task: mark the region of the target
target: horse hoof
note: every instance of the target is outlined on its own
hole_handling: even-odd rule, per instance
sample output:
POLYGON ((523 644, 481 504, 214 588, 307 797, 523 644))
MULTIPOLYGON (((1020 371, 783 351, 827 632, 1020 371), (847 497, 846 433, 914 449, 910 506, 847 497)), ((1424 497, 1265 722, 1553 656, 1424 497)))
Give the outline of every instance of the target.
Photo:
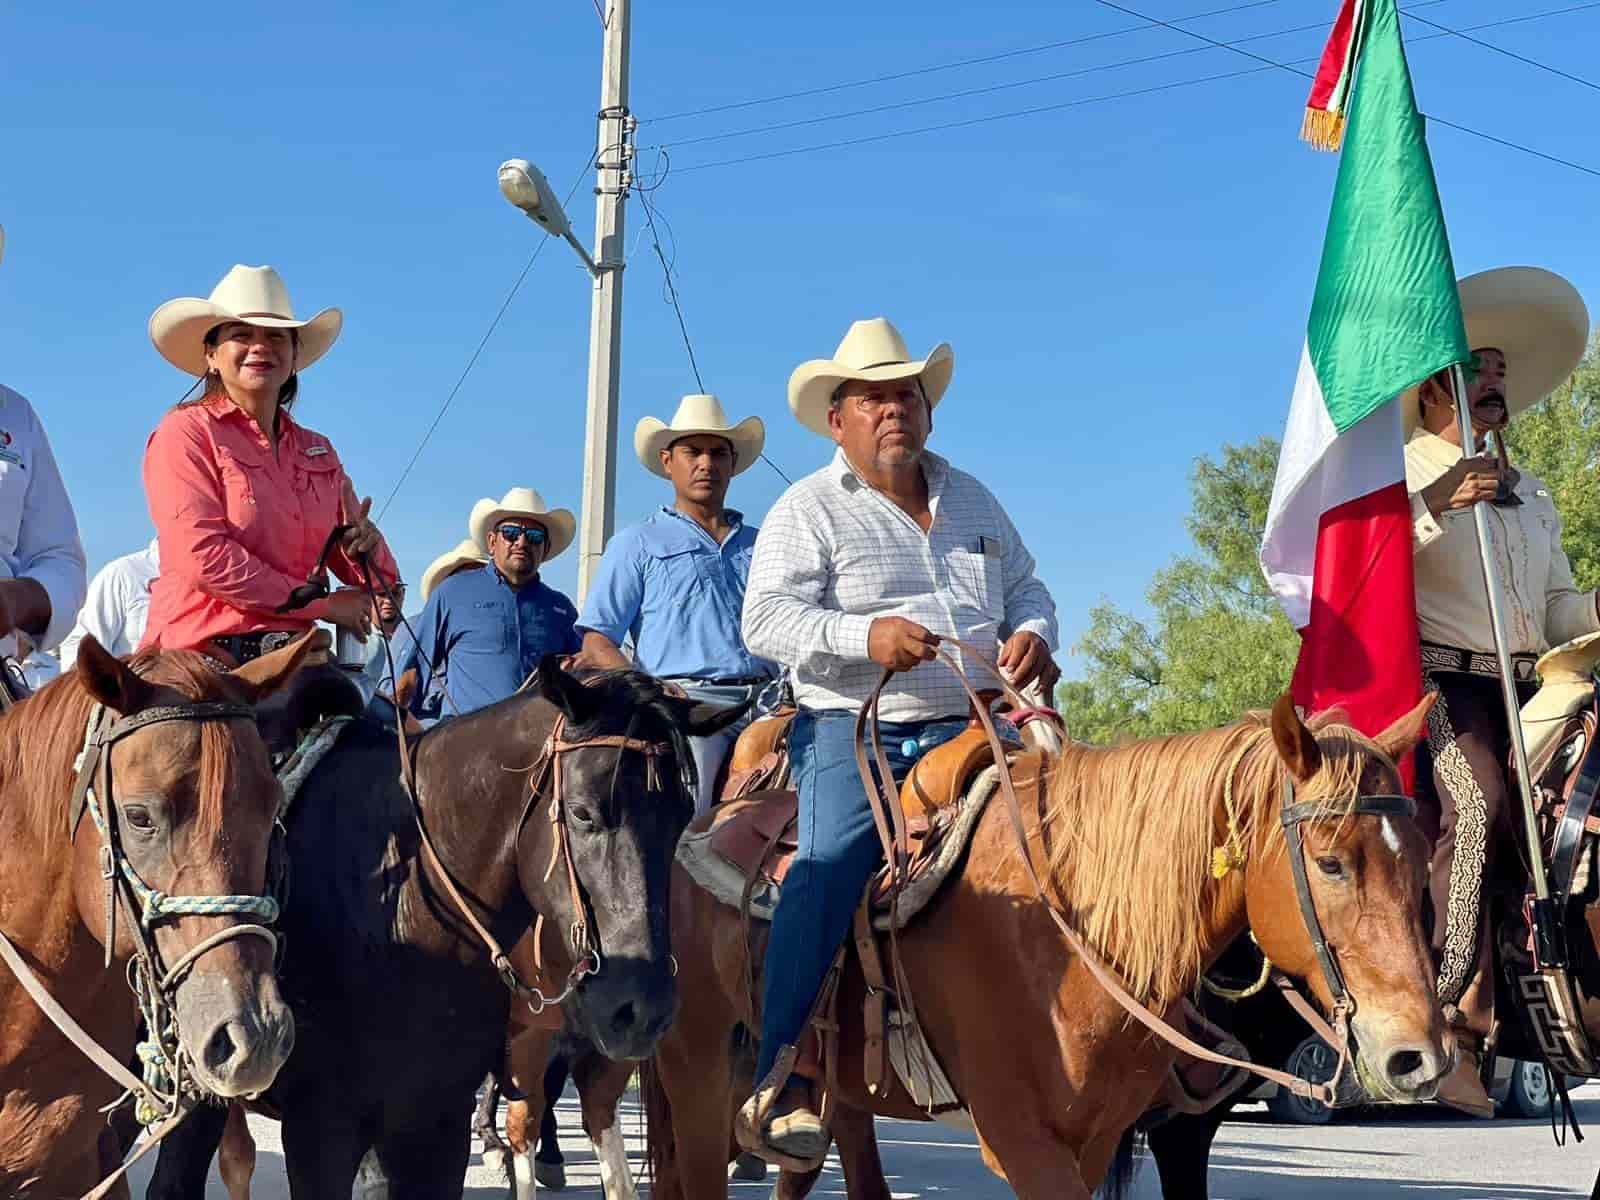
POLYGON ((735 1182, 762 1182, 767 1176, 767 1163, 758 1156, 749 1152, 741 1152, 735 1160, 730 1177, 735 1182))
POLYGON ((554 1191, 565 1189, 566 1181, 563 1163, 546 1162, 535 1158, 534 1163, 534 1178, 539 1186, 554 1191))

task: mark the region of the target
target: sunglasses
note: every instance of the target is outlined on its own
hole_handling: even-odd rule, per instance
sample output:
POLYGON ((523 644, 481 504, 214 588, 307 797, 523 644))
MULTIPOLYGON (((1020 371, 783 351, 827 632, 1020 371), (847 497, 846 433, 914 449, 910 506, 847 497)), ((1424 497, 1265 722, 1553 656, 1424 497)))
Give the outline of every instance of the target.
POLYGON ((496 527, 496 531, 499 536, 509 542, 513 543, 525 537, 531 545, 544 545, 548 539, 547 531, 540 525, 523 526, 514 524, 503 524, 496 527))

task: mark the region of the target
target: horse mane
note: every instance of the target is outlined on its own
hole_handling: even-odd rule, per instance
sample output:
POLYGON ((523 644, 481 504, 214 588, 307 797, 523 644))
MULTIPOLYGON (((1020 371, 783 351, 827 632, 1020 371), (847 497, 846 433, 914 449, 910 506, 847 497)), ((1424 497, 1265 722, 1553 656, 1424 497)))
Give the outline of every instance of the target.
MULTIPOLYGON (((50 682, 0 718, 0 803, 21 806, 27 823, 43 845, 69 833, 69 791, 76 774, 76 760, 84 744, 90 712, 95 702, 73 669, 50 682)), ((150 684, 168 687, 193 701, 239 699, 220 674, 200 655, 189 651, 144 650, 125 660, 130 669, 150 684)), ((222 828, 226 788, 234 769, 234 742, 221 721, 199 721, 201 752, 194 822, 199 836, 213 838, 222 828)))
MULTIPOLYGON (((1049 861, 1050 882, 1076 918, 1078 929, 1090 946, 1115 965, 1128 989, 1149 1004, 1171 1003, 1187 993, 1202 968, 1202 945, 1214 851, 1226 827, 1217 822, 1230 775, 1240 838, 1250 854, 1285 847, 1276 814, 1285 774, 1265 713, 1250 713, 1234 724, 1200 732, 1156 737, 1106 749, 1071 743, 1049 772, 1047 832, 1054 841, 1049 861)), ((1297 791, 1296 802, 1316 801, 1322 806, 1318 820, 1347 816, 1365 770, 1376 760, 1394 766, 1376 745, 1344 723, 1343 714, 1332 710, 1309 719, 1323 755, 1323 769, 1297 791)))

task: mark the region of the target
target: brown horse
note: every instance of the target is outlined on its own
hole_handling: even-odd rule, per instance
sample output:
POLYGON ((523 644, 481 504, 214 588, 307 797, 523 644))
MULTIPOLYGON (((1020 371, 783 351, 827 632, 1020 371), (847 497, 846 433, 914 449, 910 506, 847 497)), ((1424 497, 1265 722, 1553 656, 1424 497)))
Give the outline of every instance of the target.
MULTIPOLYGON (((1311 905, 1352 999, 1357 1068, 1370 1092, 1397 1099, 1426 1098, 1451 1063, 1419 912, 1427 843, 1405 815, 1354 815, 1359 799, 1400 791, 1395 762, 1419 737, 1426 701, 1372 741, 1326 715, 1305 726, 1285 697, 1267 718, 1257 715, 1221 729, 1103 749, 1069 746, 1041 780, 1019 780, 1029 852, 1043 867, 1049 900, 1147 1008, 1164 1014, 1192 990, 1200 971, 1249 924, 1266 954, 1328 1005, 1332 999, 1296 896, 1280 813, 1291 802, 1317 805, 1318 818, 1300 827, 1311 905), (1217 846, 1240 852, 1220 878, 1213 874, 1217 846)), ((1106 1175, 1120 1138, 1156 1096, 1174 1059, 1172 1048, 1133 1022, 1067 945, 1028 874, 1008 812, 996 798, 978 820, 964 864, 898 943, 922 1028, 979 1136, 985 1160, 1021 1197, 1088 1196, 1106 1175)), ((748 998, 743 922, 678 867, 674 871, 672 919, 684 1007, 659 1047, 645 1101, 651 1114, 650 1152, 658 1197, 724 1198, 736 1088, 729 1061, 736 1027, 760 1028, 748 998)), ((874 1100, 863 1083, 860 971, 852 966, 839 993, 840 1037, 836 1125, 853 1197, 887 1198, 866 1114, 925 1118, 899 1087, 874 1100)), ((803 1195, 815 1177, 784 1175, 778 1195, 803 1195)))
MULTIPOLYGON (((184 898, 252 901, 263 891, 271 833, 280 793, 249 706, 287 682, 308 657, 326 650, 327 635, 313 635, 224 676, 190 652, 144 652, 123 663, 86 637, 73 670, 0 718, 0 926, 28 968, 95 1042, 122 1064, 133 1058, 139 1013, 127 980, 140 920, 119 902, 113 944, 107 949, 107 882, 102 872, 103 823, 110 826, 125 879, 153 890, 165 906, 144 905, 143 916, 159 964, 174 976, 167 987, 183 1062, 200 1089, 224 1097, 256 1092, 269 1085, 293 1046, 293 1021, 277 990, 272 936, 233 936, 229 931, 258 920, 236 910, 215 915, 184 912, 184 898), (74 777, 97 704, 128 723, 94 768, 87 815, 74 814, 74 777)), ((101 1151, 115 1145, 100 1110, 123 1091, 49 1020, 12 971, 0 965, 0 1195, 77 1197, 105 1175, 101 1151)))

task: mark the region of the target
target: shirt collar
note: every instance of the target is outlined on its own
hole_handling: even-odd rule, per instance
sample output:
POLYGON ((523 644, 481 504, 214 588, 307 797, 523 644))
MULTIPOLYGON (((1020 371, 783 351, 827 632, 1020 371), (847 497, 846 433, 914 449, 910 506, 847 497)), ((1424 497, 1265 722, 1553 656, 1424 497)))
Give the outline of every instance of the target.
MULTIPOLYGON (((949 462, 931 450, 924 449, 919 461, 929 488, 930 496, 941 491, 949 476, 949 462)), ((842 448, 838 447, 829 468, 833 478, 842 485, 848 484, 865 485, 851 465, 842 448)))
MULTIPOLYGON (((264 434, 251 416, 235 403, 224 391, 210 396, 201 402, 201 407, 215 419, 227 419, 230 415, 236 417, 261 434, 265 438, 264 434)), ((277 407, 280 440, 286 438, 294 427, 295 423, 287 407, 281 404, 277 407)))
POLYGON ((524 592, 536 589, 541 584, 541 577, 538 572, 526 583, 519 588, 511 583, 500 571, 498 567, 491 559, 487 564, 497 582, 518 595, 524 592))
MULTIPOLYGON (((659 509, 660 513, 688 524, 704 532, 703 526, 686 514, 672 506, 664 505, 659 509)), ((730 537, 742 526, 743 520, 742 511, 731 508, 725 508, 722 513, 730 526, 730 537)))

